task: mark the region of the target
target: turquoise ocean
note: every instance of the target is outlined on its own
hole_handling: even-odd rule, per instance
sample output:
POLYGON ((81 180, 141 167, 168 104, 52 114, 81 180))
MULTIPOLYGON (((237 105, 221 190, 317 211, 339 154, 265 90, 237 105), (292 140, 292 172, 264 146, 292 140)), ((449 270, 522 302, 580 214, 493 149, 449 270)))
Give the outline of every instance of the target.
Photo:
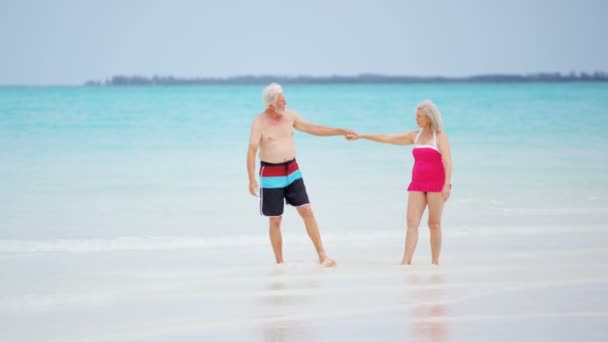
MULTIPOLYGON (((266 222, 260 218, 257 200, 249 195, 245 162, 250 122, 262 109, 260 86, 204 86, 200 87, 78 87, 0 88, 0 225, 0 240, 106 239, 151 236, 218 238, 229 237, 250 238, 265 232, 266 222)), ((588 83, 558 84, 514 84, 503 84, 286 86, 287 103, 305 119, 322 125, 350 128, 362 133, 394 133, 415 129, 414 109, 421 100, 432 99, 443 113, 444 127, 449 136, 453 157, 453 192, 444 217, 444 229, 483 229, 491 227, 566 225, 602 225, 608 210, 608 133, 608 85, 588 83)), ((398 147, 361 141, 349 142, 340 137, 322 138, 296 133, 298 157, 321 228, 326 234, 375 233, 402 228, 412 164, 411 147, 398 147)))
POLYGON ((564 340, 607 337, 608 276, 604 264, 608 234, 608 83, 522 83, 494 84, 457 83, 392 85, 284 85, 287 104, 305 119, 321 125, 348 128, 361 133, 396 133, 415 129, 415 108, 419 102, 431 98, 441 111, 453 159, 452 195, 444 210, 442 264, 438 270, 431 268, 425 218, 412 269, 399 268, 405 233, 406 190, 413 165, 411 146, 393 146, 364 141, 347 142, 343 137, 315 137, 296 131, 297 156, 327 251, 338 261, 338 267, 330 272, 316 268, 314 250, 294 209, 287 206, 283 226, 286 265, 274 267, 265 218, 260 216, 258 200, 248 193, 246 156, 251 120, 263 110, 260 86, 126 87, 0 87, 0 326, 2 341, 98 341, 233 340, 300 341, 368 340, 380 336, 385 340, 487 340, 496 333, 495 322, 500 321, 504 333, 519 340, 564 340))

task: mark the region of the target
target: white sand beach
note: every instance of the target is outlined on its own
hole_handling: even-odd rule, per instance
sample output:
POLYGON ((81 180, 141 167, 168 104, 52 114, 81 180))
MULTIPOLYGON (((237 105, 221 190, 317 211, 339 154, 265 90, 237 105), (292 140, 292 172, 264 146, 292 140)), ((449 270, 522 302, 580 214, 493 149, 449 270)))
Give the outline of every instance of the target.
POLYGON ((303 231, 287 234, 285 240, 286 264, 273 266, 270 248, 264 236, 219 241, 160 238, 32 242, 4 241, 0 249, 2 280, 0 284, 0 329, 3 341, 324 341, 405 341, 570 341, 580 339, 599 341, 608 339, 608 272, 603 262, 608 255, 608 228, 595 226, 567 227, 510 227, 492 229, 446 228, 443 261, 438 267, 431 266, 427 232, 423 229, 413 266, 399 266, 402 236, 398 230, 368 235, 327 236, 327 247, 339 263, 335 269, 322 269, 314 263, 314 255, 303 231))

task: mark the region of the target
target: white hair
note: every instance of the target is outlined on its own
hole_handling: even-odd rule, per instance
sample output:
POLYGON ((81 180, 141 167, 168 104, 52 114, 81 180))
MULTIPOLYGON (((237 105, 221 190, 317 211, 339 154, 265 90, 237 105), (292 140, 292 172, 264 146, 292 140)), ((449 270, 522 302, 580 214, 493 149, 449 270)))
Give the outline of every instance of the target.
POLYGON ((263 94, 262 96, 264 105, 267 107, 271 105, 276 103, 279 94, 283 93, 283 91, 282 87, 278 84, 273 82, 269 85, 263 90, 263 94))
POLYGON ((436 105, 430 100, 424 100, 419 104, 417 108, 422 108, 426 116, 430 121, 430 127, 432 131, 436 132, 440 132, 442 129, 442 121, 441 114, 436 105))

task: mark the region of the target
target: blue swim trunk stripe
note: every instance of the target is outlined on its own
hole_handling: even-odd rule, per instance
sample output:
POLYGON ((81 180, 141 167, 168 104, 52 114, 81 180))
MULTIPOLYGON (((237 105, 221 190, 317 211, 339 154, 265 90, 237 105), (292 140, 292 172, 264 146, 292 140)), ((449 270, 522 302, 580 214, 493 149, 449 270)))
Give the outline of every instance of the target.
POLYGON ((277 188, 283 188, 288 186, 297 180, 302 178, 302 174, 301 174, 300 170, 297 170, 287 176, 261 177, 261 187, 266 189, 277 188))

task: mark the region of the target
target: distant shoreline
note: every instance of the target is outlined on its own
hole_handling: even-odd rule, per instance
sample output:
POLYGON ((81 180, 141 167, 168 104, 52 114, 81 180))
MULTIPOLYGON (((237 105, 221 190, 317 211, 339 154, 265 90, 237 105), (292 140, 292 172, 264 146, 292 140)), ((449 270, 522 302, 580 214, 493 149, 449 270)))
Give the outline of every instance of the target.
POLYGON ((342 76, 338 75, 328 76, 274 76, 270 75, 258 76, 250 76, 250 75, 221 78, 202 77, 198 78, 182 78, 170 76, 152 76, 154 77, 116 75, 104 81, 86 81, 84 86, 150 86, 159 85, 163 86, 170 85, 252 85, 267 84, 273 82, 284 84, 400 84, 423 83, 524 83, 547 82, 558 83, 581 82, 608 82, 608 72, 595 72, 593 73, 572 73, 568 74, 552 73, 539 73, 523 75, 513 74, 492 74, 463 77, 452 77, 432 76, 428 77, 408 76, 392 76, 376 74, 364 74, 353 76, 342 76))

